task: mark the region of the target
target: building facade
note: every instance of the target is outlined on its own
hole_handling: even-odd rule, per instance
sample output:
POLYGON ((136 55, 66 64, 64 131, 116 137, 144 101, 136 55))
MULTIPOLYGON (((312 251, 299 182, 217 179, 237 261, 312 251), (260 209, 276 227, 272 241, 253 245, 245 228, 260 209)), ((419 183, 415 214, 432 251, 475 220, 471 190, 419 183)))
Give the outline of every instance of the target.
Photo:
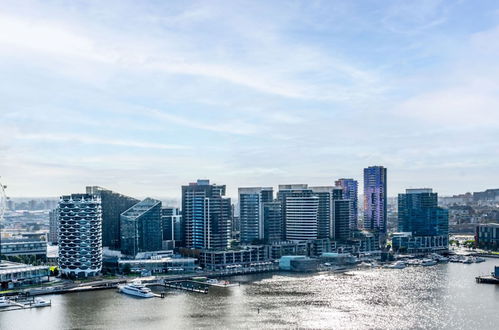
POLYGON ((350 200, 351 206, 350 204, 351 209, 350 214, 350 223, 349 225, 351 230, 358 230, 358 181, 350 178, 341 178, 336 181, 334 185, 341 187, 343 190, 343 199, 350 200))
POLYGON ((58 242, 59 221, 59 210, 56 208, 50 211, 49 212, 49 231, 47 239, 48 242, 52 244, 57 244, 58 242))
POLYGON ((162 249, 163 234, 161 212, 161 201, 150 198, 147 198, 136 204, 121 214, 120 228, 121 236, 121 252, 126 255, 130 256, 134 256, 141 252, 153 251, 157 251, 162 249))
MULTIPOLYGON (((428 188, 420 189, 407 189, 405 194, 399 194, 398 199, 398 231, 401 233, 410 233, 411 235, 407 240, 414 243, 410 248, 418 248, 417 244, 422 244, 421 248, 448 248, 449 221, 448 210, 438 206, 438 195, 428 188)), ((396 239, 405 240, 407 235, 394 235, 396 239)))
POLYGON ((134 205, 139 202, 139 200, 112 191, 98 186, 88 186, 86 189, 87 194, 91 194, 99 197, 101 201, 102 215, 102 236, 103 246, 109 247, 110 249, 119 250, 120 248, 120 241, 121 237, 120 232, 120 218, 122 213, 134 205))
POLYGON ((238 189, 239 199, 240 240, 242 244, 250 244, 256 241, 260 241, 264 240, 265 225, 264 216, 264 203, 272 202, 273 198, 273 187, 245 187, 238 189))
POLYGON ((61 273, 65 275, 82 277, 94 276, 101 272, 102 264, 102 212, 100 200, 97 196, 88 194, 73 194, 60 197, 58 211, 59 209, 59 255, 58 262, 61 273))
POLYGON ((489 224, 480 224, 476 227, 475 240, 477 247, 484 249, 499 250, 499 224, 495 223, 491 223, 489 224))
POLYGON ((383 235, 386 235, 387 229, 387 169, 382 166, 373 166, 364 169, 364 228, 368 230, 378 232, 383 235))
POLYGON ((163 241, 168 241, 173 243, 173 247, 182 245, 183 238, 181 234, 182 234, 182 216, 179 208, 171 207, 164 207, 161 211, 162 226, 163 232, 163 241))
POLYGON ((281 203, 278 201, 271 202, 267 202, 263 204, 264 235, 264 240, 265 244, 270 244, 274 242, 278 242, 284 239, 283 235, 282 224, 283 220, 282 207, 281 203))
POLYGON ((230 198, 225 198, 225 185, 210 184, 209 180, 197 180, 197 182, 182 186, 182 215, 184 230, 185 247, 192 249, 207 249, 222 250, 227 248, 230 236, 232 210, 230 198))

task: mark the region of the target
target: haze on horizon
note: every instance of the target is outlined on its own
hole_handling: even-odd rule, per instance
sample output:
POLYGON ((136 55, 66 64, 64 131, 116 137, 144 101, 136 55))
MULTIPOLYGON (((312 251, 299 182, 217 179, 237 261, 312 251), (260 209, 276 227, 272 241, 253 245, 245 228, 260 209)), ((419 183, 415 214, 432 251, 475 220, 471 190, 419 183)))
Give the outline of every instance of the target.
POLYGON ((443 196, 498 187, 499 174, 499 4, 495 1, 256 1, 4 1, 0 2, 0 98, 0 174, 10 196, 53 196, 84 191, 86 185, 99 185, 131 196, 180 196, 180 186, 204 177, 228 187, 228 196, 236 196, 238 186, 275 186, 286 183, 307 183, 311 185, 331 185, 340 177, 355 177, 362 188, 362 168, 378 164, 388 168, 388 193, 391 197, 409 187, 430 187, 443 196))

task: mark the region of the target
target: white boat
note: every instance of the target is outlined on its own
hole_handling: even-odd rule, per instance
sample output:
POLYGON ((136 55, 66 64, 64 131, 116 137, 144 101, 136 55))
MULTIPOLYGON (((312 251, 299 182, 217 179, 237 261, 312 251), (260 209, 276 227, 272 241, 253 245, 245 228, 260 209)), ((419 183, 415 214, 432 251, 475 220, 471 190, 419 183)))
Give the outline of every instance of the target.
POLYGON ((398 261, 394 263, 389 265, 385 266, 386 268, 395 269, 402 269, 406 267, 406 265, 404 261, 398 261))
POLYGON ((437 264, 437 261, 430 259, 424 259, 422 260, 420 265, 423 266, 432 266, 437 264))
POLYGON ((473 263, 473 259, 469 257, 466 258, 462 260, 461 259, 461 263, 466 264, 471 264, 473 263))
POLYGON ((32 306, 35 307, 40 307, 51 306, 51 301, 49 300, 45 300, 41 298, 36 298, 32 306))
POLYGON ((154 295, 150 289, 145 286, 139 281, 134 281, 130 284, 126 284, 120 285, 118 287, 119 291, 126 294, 144 298, 150 298, 154 297, 154 295))
POLYGON ((1 296, 3 297, 0 297, 0 308, 3 307, 7 307, 11 306, 11 304, 10 300, 8 300, 5 296, 1 296))
POLYGON ((486 260, 486 259, 482 257, 476 257, 475 259, 475 263, 479 263, 487 261, 486 260))

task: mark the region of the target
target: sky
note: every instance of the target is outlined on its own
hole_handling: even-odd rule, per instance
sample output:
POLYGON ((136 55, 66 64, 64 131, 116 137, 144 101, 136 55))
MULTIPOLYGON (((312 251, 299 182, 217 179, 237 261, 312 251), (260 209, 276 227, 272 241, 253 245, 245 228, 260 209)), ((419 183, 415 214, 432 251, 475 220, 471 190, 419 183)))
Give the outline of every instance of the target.
POLYGON ((331 1, 57 1, 1 0, 0 9, 0 177, 10 196, 53 196, 84 191, 85 185, 98 185, 132 196, 180 197, 180 186, 202 177, 227 186, 229 196, 236 197, 239 186, 275 186, 287 183, 307 183, 311 185, 333 185, 336 178, 355 177, 362 187, 362 168, 378 164, 388 168, 388 195, 393 196, 407 188, 431 187, 442 196, 499 187, 499 4, 496 0, 426 1, 331 1))

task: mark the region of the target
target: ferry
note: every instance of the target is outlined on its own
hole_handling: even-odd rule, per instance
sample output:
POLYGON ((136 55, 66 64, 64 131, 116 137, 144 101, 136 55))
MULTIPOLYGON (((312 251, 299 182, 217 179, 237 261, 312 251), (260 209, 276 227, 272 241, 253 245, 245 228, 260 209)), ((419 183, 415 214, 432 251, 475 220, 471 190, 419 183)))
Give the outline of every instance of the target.
POLYGON ((154 297, 154 295, 151 290, 142 284, 141 283, 141 282, 136 280, 129 284, 118 285, 119 292, 143 298, 150 298, 154 297))

